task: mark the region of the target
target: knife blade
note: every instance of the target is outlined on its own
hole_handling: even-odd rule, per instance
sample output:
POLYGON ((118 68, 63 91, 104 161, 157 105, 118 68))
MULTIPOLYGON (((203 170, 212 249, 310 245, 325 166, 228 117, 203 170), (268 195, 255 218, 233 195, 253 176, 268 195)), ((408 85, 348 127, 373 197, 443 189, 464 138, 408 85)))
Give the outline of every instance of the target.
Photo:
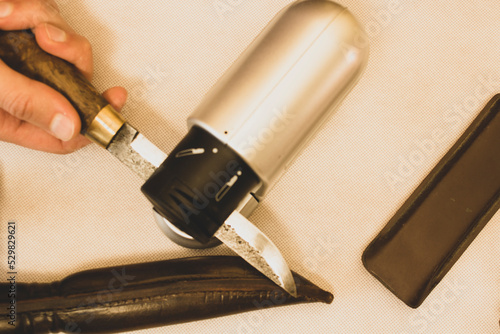
MULTIPOLYGON (((12 69, 32 79, 46 84, 64 95, 72 104, 79 114, 82 121, 81 133, 99 145, 106 149, 120 161, 144 180, 148 179, 168 156, 164 153, 121 117, 83 75, 71 64, 61 59, 48 54, 39 47, 32 32, 26 31, 0 31, 0 58, 12 69)), ((243 216, 235 211, 221 226, 214 235, 249 263, 286 291, 293 296, 297 296, 295 284, 291 272, 277 247, 259 230, 243 216)))

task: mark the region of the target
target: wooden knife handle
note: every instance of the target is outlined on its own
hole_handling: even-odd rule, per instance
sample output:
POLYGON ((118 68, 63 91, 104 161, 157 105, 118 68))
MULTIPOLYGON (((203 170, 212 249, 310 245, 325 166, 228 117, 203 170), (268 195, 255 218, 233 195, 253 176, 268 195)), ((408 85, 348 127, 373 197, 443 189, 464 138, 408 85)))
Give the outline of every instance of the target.
POLYGON ((106 100, 75 66, 64 60, 49 54, 41 49, 37 44, 34 34, 28 30, 21 31, 0 31, 0 58, 3 62, 14 70, 30 78, 46 84, 65 96, 77 111, 82 121, 81 133, 85 135, 102 146, 106 147, 124 122, 112 109, 106 100), (107 133, 106 128, 112 128, 111 133, 107 133))

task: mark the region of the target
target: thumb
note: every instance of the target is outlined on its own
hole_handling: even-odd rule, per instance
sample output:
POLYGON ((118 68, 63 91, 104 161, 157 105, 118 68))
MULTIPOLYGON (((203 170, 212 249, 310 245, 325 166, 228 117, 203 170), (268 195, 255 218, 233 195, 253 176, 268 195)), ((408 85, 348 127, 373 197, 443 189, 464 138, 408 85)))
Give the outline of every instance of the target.
POLYGON ((13 116, 21 120, 32 124, 50 133, 59 139, 65 141, 69 141, 77 136, 81 127, 81 122, 78 114, 69 102, 61 94, 49 87, 39 82, 30 79, 14 71, 0 61, 0 99, 0 108, 4 110, 13 116))

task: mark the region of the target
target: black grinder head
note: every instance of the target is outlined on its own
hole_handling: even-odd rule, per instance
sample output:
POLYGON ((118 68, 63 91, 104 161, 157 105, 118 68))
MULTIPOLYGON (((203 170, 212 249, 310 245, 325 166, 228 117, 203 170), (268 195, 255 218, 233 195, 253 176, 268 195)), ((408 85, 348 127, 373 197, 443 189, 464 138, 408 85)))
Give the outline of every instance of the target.
POLYGON ((154 209, 164 217, 173 225, 203 244, 207 244, 219 228, 229 216, 260 183, 259 178, 245 162, 229 147, 208 132, 194 125, 188 133, 163 163, 141 188, 146 197, 153 203, 154 209))

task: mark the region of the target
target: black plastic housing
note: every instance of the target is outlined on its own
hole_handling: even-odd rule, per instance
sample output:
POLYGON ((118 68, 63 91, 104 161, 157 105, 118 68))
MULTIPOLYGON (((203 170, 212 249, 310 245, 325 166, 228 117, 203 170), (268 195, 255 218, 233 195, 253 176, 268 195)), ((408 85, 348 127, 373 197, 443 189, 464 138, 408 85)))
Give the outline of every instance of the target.
POLYGON ((141 188, 146 197, 152 202, 155 209, 171 223, 203 244, 208 243, 218 229, 239 205, 256 187, 260 182, 259 178, 245 162, 230 148, 206 131, 198 127, 194 126, 163 163, 141 188))

